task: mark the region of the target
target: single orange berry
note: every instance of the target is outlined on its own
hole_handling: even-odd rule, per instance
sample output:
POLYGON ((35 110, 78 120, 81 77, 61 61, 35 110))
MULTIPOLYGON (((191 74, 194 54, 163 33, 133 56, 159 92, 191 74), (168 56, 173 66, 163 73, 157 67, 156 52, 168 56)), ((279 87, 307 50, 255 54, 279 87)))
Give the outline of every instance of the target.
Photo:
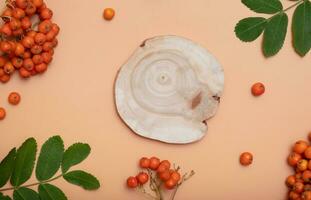
POLYGON ((258 96, 262 95, 265 91, 265 86, 261 83, 257 82, 259 83, 256 83, 252 86, 251 91, 254 96, 258 96))
POLYGON ((241 154, 240 157, 240 162, 243 166, 247 166, 251 164, 252 164, 253 160, 253 156, 252 154, 248 152, 245 152, 241 154))
POLYGON ((150 164, 150 160, 148 158, 144 157, 142 157, 139 162, 139 166, 142 168, 149 168, 150 164))
POLYGON ((20 94, 16 92, 13 92, 9 94, 8 98, 8 102, 13 105, 15 105, 19 104, 19 103, 21 99, 20 94))
POLYGON ((104 19, 109 21, 113 19, 115 15, 115 12, 113 8, 106 8, 104 11, 103 15, 104 19))
POLYGON ((0 120, 3 120, 6 116, 6 112, 4 108, 0 107, 0 120))

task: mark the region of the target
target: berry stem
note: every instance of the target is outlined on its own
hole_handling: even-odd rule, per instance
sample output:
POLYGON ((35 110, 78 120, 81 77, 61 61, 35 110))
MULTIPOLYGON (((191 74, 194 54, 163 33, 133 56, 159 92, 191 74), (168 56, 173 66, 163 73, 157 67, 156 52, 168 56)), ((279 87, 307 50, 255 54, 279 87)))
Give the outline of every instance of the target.
POLYGON ((156 199, 159 200, 163 200, 163 196, 160 188, 162 186, 159 184, 157 184, 156 177, 155 177, 150 169, 148 169, 148 173, 150 178, 150 189, 155 192, 156 196, 156 199))
POLYGON ((139 186, 137 190, 143 194, 148 198, 152 199, 153 200, 157 200, 157 197, 156 197, 151 194, 147 192, 143 186, 140 186, 140 188, 139 186))
POLYGON ((25 187, 27 188, 32 186, 36 186, 37 185, 51 182, 64 176, 63 175, 62 173, 61 175, 59 175, 51 179, 44 181, 30 184, 18 186, 19 187, 12 187, 1 189, 0 188, 0 192, 12 190, 15 190, 21 187, 25 187))
POLYGON ((171 200, 174 200, 178 190, 181 185, 188 180, 194 175, 195 175, 195 172, 192 170, 188 176, 188 173, 185 173, 182 177, 182 178, 181 182, 177 184, 176 188, 173 193, 171 197, 171 200))

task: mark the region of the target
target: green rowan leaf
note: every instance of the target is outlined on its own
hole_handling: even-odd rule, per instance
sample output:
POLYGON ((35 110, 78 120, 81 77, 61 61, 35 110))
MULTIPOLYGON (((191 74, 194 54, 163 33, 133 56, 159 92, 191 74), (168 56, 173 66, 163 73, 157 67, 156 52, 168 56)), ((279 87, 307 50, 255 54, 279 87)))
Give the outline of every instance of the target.
POLYGON ((68 173, 63 176, 65 180, 69 182, 70 183, 80 186, 85 189, 88 190, 95 190, 99 188, 100 186, 100 184, 96 177, 90 174, 80 170, 76 170, 78 171, 73 171, 68 173))
POLYGON ((16 148, 13 148, 3 160, 1 161, 0 166, 0 188, 2 187, 7 183, 10 178, 12 174, 12 172, 14 168, 16 152, 16 148))
POLYGON ((57 187, 53 185, 49 184, 40 184, 38 188, 39 194, 41 200, 67 200, 67 198, 63 192, 57 187))
POLYGON ((263 47, 263 52, 266 57, 270 57, 278 53, 279 51, 282 47, 284 43, 287 31, 288 21, 288 17, 285 12, 280 14, 276 15, 270 19, 266 26, 264 34, 263 47))
POLYGON ((283 7, 281 2, 278 0, 242 0, 242 3, 250 9, 255 12, 259 13, 272 14, 276 13, 280 11, 282 11, 283 7))
POLYGON ((37 147, 36 140, 33 138, 28 138, 17 151, 15 162, 15 166, 11 177, 11 184, 14 186, 19 186, 24 183, 31 177, 35 162, 36 156, 37 147))
POLYGON ((236 25, 235 30, 236 36, 241 40, 245 42, 248 42, 253 41, 259 37, 261 35, 265 28, 267 21, 265 18, 259 17, 249 17, 251 18, 247 18, 240 20, 238 24, 236 25))
POLYGON ((311 2, 309 1, 305 1, 297 7, 294 13, 293 18, 292 24, 293 40, 293 44, 296 51, 300 56, 305 56, 309 51, 311 47, 311 2))
POLYGON ((13 197, 14 200, 40 200, 39 195, 33 190, 28 188, 22 187, 16 190, 14 190, 13 197))
POLYGON ((88 144, 77 143, 72 145, 65 151, 65 152, 63 156, 62 165, 62 169, 63 173, 67 172, 70 168, 71 167, 82 162, 83 160, 87 158, 90 153, 91 148, 90 147, 88 144))
POLYGON ((63 156, 64 150, 64 146, 63 141, 60 136, 56 136, 49 138, 43 145, 41 149, 36 168, 36 176, 39 181, 42 181, 47 180, 53 177, 60 167, 63 156))

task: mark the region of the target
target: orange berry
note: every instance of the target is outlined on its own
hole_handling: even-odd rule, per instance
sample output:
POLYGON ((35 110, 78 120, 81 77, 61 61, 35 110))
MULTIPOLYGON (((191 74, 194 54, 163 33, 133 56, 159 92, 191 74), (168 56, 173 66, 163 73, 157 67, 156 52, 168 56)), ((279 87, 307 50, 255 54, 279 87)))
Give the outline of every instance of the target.
POLYGON ((46 41, 46 35, 42 33, 37 33, 34 38, 35 42, 39 45, 43 45, 46 41))
POLYGON ((157 172, 160 173, 166 170, 169 170, 169 166, 168 168, 166 164, 160 164, 158 168, 157 167, 157 172))
POLYGON ((52 29, 52 24, 50 20, 45 20, 39 24, 38 28, 39 32, 46 34, 52 29))
POLYGON ((9 94, 8 98, 8 102, 13 105, 15 105, 19 104, 19 103, 21 99, 20 95, 18 94, 20 93, 14 92, 13 92, 9 94))
POLYGON ((165 184, 165 188, 169 190, 170 190, 174 189, 177 184, 178 183, 174 180, 172 179, 170 179, 166 181, 165 184))
POLYGON ((36 65, 43 63, 43 57, 40 55, 34 55, 32 58, 33 63, 36 65))
POLYGON ((29 2, 26 9, 25 8, 25 13, 29 16, 31 16, 35 14, 36 13, 36 9, 37 9, 35 5, 33 3, 29 2))
POLYGON ((14 10, 13 8, 12 15, 13 17, 17 19, 22 19, 26 15, 24 10, 19 8, 15 8, 14 10))
POLYGON ((14 31, 20 28, 21 26, 21 21, 17 19, 14 18, 13 17, 9 23, 9 25, 12 31, 13 30, 14 31))
POLYGON ((31 48, 35 45, 34 38, 29 36, 25 36, 22 40, 21 43, 22 41, 23 46, 27 48, 31 48))
POLYGON ((47 64, 43 63, 36 65, 35 68, 36 72, 41 73, 45 72, 47 69, 47 64))
POLYGON ((46 35, 46 41, 52 42, 51 41, 56 37, 56 33, 55 32, 51 30, 52 31, 49 31, 46 35))
POLYGON ((23 35, 23 30, 24 29, 20 28, 16 30, 11 33, 15 36, 19 36, 23 35))
POLYGON ((160 159, 156 157, 151 157, 150 160, 150 164, 149 168, 153 170, 157 170, 158 166, 159 168, 160 163, 160 159))
POLYGON ((292 200, 298 200, 300 197, 301 196, 297 193, 293 191, 290 191, 289 195, 289 199, 292 200))
POLYGON ((287 186, 291 187, 295 184, 296 180, 296 179, 294 175, 291 175, 287 177, 286 182, 287 186))
POLYGON ((180 180, 181 176, 179 172, 175 171, 171 174, 171 179, 172 179, 177 182, 180 180))
POLYGON ((304 200, 311 200, 311 191, 306 191, 302 193, 301 199, 304 200))
POLYGON ((42 50, 42 46, 38 45, 34 45, 31 49, 31 53, 35 55, 40 54, 41 53, 43 49, 42 50))
POLYGON ((34 68, 34 64, 31 58, 26 58, 23 63, 23 67, 27 70, 30 71, 34 68))
POLYGON ((104 12, 103 15, 104 19, 109 21, 113 19, 115 15, 115 12, 113 8, 107 8, 103 10, 105 11, 104 12))
POLYGON ((297 166, 297 170, 302 171, 303 171, 307 170, 308 166, 308 161, 304 159, 302 159, 298 161, 297 166))
POLYGON ((13 13, 11 8, 8 8, 4 10, 1 16, 1 17, 5 17, 3 19, 5 22, 10 21, 10 17, 12 17, 12 13, 13 13))
POLYGON ((19 73, 22 78, 28 78, 32 75, 31 74, 29 71, 22 67, 22 68, 19 69, 19 73))
POLYGON ((253 156, 252 154, 248 152, 245 152, 241 154, 240 157, 240 162, 243 166, 247 166, 251 164, 252 164, 253 160, 253 156))
POLYGON ((311 159, 311 147, 309 147, 305 150, 304 154, 306 158, 311 159))
POLYGON ((144 172, 140 172, 136 177, 136 178, 139 183, 143 185, 144 184, 148 182, 149 178, 148 174, 144 172))
POLYGON ((31 30, 29 31, 28 31, 26 35, 30 37, 35 38, 35 37, 37 33, 36 31, 31 30))
POLYGON ((52 10, 49 9, 49 8, 45 8, 41 10, 40 13, 40 18, 43 20, 48 20, 52 18, 53 14, 52 10))
POLYGON ((25 51, 23 55, 22 56, 24 59, 31 58, 32 55, 30 51, 25 51))
POLYGON ((44 63, 49 64, 52 60, 53 59, 51 53, 47 52, 43 52, 41 55, 41 56, 43 60, 43 62, 46 62, 44 63))
POLYGON ((311 171, 309 170, 305 170, 307 171, 304 171, 302 175, 302 179, 306 182, 309 182, 311 179, 311 171))
POLYGON ((3 120, 6 116, 6 112, 4 108, 0 107, 0 120, 3 120))
POLYGON ((251 91, 254 96, 258 96, 262 95, 265 91, 265 86, 261 83, 256 83, 252 86, 251 91))
POLYGON ((136 188, 138 186, 138 182, 136 178, 137 177, 129 177, 127 180, 127 186, 130 188, 136 188))
POLYGON ((13 73, 15 70, 15 69, 12 63, 11 62, 7 62, 4 66, 3 68, 5 73, 9 75, 13 73))
POLYGON ((15 2, 17 7, 22 8, 20 9, 25 9, 27 6, 28 2, 25 0, 16 0, 15 2))
POLYGON ((20 43, 19 42, 17 43, 16 44, 15 52, 14 52, 16 56, 22 56, 24 54, 25 50, 24 46, 20 43))
POLYGON ((293 191, 299 194, 303 192, 304 188, 304 184, 300 182, 296 182, 293 187, 293 191))
MULTIPOLYGON (((139 162, 139 166, 142 168, 146 168, 144 169, 149 168, 150 164, 150 160, 148 158, 144 157, 142 157, 139 162)), ((43 54, 49 54, 45 52, 45 53, 42 54, 43 57, 43 54)))
POLYGON ((10 75, 6 74, 0 77, 0 82, 5 83, 7 83, 10 79, 10 75))
POLYGON ((50 42, 45 42, 43 45, 43 50, 47 52, 53 49, 53 44, 50 42))
POLYGON ((290 166, 294 166, 293 167, 297 165, 298 161, 302 158, 301 155, 294 152, 292 152, 288 157, 288 163, 290 166))
POLYGON ((2 41, 0 47, 2 52, 9 53, 10 53, 11 49, 12 51, 12 46, 11 46, 10 42, 4 41, 2 41))
POLYGON ((1 33, 5 35, 6 36, 11 36, 13 32, 12 31, 10 27, 9 23, 7 23, 3 25, 1 29, 1 33))
POLYGON ((23 59, 18 57, 13 57, 15 58, 11 58, 13 59, 11 60, 14 67, 18 69, 22 67, 23 65, 23 59))
POLYGON ((43 0, 32 0, 33 4, 38 8, 40 8, 43 4, 43 0))
POLYGON ((30 17, 24 17, 21 21, 21 25, 22 29, 26 30, 27 29, 31 28, 32 24, 32 23, 29 18, 30 17))
POLYGON ((57 38, 54 38, 51 42, 53 46, 54 49, 58 44, 58 42, 57 38))
POLYGON ((4 74, 5 76, 5 73, 3 69, 4 68, 0 68, 0 76, 1 78, 4 74))
POLYGON ((171 178, 171 174, 169 170, 166 170, 158 173, 158 177, 163 181, 166 181, 170 179, 171 178))
POLYGON ((4 66, 7 61, 7 60, 4 56, 0 56, 0 68, 2 68, 4 66))
POLYGON ((60 30, 59 26, 57 24, 53 23, 52 26, 51 31, 52 31, 56 34, 54 35, 58 35, 58 34, 60 30))
POLYGON ((294 146, 293 149, 293 151, 299 154, 300 154, 304 153, 307 148, 308 148, 309 144, 305 141, 299 140, 301 141, 297 141, 294 146))
POLYGON ((164 161, 161 161, 160 165, 164 165, 169 169, 171 167, 171 163, 167 160, 162 160, 164 161))

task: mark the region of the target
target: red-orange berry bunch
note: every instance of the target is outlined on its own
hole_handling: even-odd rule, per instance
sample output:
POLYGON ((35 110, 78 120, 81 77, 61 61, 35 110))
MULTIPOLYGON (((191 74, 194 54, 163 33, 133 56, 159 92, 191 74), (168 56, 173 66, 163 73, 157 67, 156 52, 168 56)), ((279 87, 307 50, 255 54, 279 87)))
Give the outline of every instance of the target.
MULTIPOLYGON (((171 169, 171 163, 167 160, 160 161, 160 159, 156 157, 152 157, 150 158, 142 157, 139 162, 139 166, 143 169, 147 169, 155 171, 158 178, 163 182, 166 189, 174 189, 177 185, 181 178, 180 174, 177 170, 171 169)), ((148 182, 149 178, 148 174, 144 172, 140 172, 136 177, 130 177, 128 178, 127 183, 128 187, 133 188, 137 187, 138 185, 139 184, 143 184, 142 185, 148 182)))
MULTIPOLYGON (((177 189, 183 182, 187 180, 195 174, 192 170, 190 174, 186 174, 182 177, 179 172, 180 168, 178 166, 176 169, 172 168, 170 161, 166 160, 161 160, 156 157, 146 158, 148 157, 142 157, 139 161, 139 167, 143 170, 136 175, 137 176, 132 176, 128 177, 126 183, 129 188, 136 188, 141 189, 146 183, 150 182, 150 189, 156 193, 155 199, 162 195, 162 190, 163 188, 168 190, 177 189)), ((146 192, 143 188, 142 192, 146 194, 146 192)), ((149 196, 153 196, 150 193, 149 196)))
POLYGON ((58 35, 60 29, 58 25, 52 22, 53 13, 52 10, 47 7, 43 0, 9 0, 6 8, 1 15, 1 17, 4 23, 0 28, 0 52, 1 50, 0 59, 0 82, 5 83, 9 81, 12 74, 17 70, 22 78, 28 78, 31 76, 45 72, 53 58, 54 50, 58 43, 56 36, 58 35), (37 15, 39 19, 38 23, 34 23, 36 19, 37 15))
MULTIPOLYGON (((294 174, 287 177, 286 180, 286 185, 288 186, 289 190, 289 197, 287 197, 291 200, 311 200, 311 147, 310 143, 304 140, 298 140, 293 146, 292 151, 288 157, 287 160, 289 165, 292 166, 295 172, 294 174)), ((308 137, 310 141, 311 139, 311 132, 308 137)))

